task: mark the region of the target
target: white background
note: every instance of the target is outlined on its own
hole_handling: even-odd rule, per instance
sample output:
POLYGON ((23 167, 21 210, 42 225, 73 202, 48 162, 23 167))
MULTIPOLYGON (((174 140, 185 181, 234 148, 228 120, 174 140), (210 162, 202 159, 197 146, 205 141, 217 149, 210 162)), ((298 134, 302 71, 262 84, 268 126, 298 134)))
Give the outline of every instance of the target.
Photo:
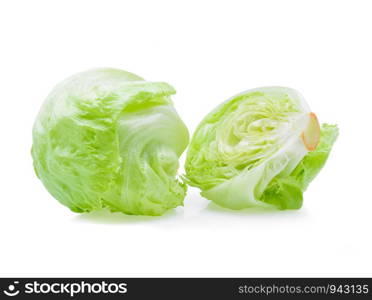
POLYGON ((371 1, 298 1, 247 1, 137 1, 19 1, 1 1, 0 8, 0 142, 0 276, 372 276, 372 244, 371 240, 372 216, 372 132, 372 46, 371 41, 372 19, 371 1), (202 199, 196 190, 190 188, 183 208, 179 208, 161 217, 138 217, 102 212, 80 215, 71 212, 51 197, 34 174, 30 155, 32 125, 43 100, 57 82, 74 73, 95 67, 122 68, 153 81, 165 81, 176 87, 177 93, 173 98, 177 110, 191 131, 210 110, 229 97, 246 89, 270 85, 281 85, 296 88, 303 94, 320 120, 340 125, 340 135, 327 164, 305 194, 304 208, 297 211, 268 212, 246 211, 235 212, 221 209, 202 199))

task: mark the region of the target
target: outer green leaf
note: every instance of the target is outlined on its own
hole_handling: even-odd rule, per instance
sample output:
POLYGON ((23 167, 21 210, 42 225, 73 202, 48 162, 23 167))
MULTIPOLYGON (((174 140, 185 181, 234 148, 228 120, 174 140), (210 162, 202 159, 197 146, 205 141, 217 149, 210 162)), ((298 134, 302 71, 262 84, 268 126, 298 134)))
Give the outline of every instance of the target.
POLYGON ((316 176, 324 165, 330 153, 333 144, 337 138, 338 134, 338 128, 334 125, 323 124, 321 130, 321 138, 320 143, 316 150, 308 153, 289 176, 285 177, 277 176, 272 180, 263 194, 261 200, 266 203, 272 204, 281 209, 297 209, 301 207, 303 199, 302 193, 316 176))

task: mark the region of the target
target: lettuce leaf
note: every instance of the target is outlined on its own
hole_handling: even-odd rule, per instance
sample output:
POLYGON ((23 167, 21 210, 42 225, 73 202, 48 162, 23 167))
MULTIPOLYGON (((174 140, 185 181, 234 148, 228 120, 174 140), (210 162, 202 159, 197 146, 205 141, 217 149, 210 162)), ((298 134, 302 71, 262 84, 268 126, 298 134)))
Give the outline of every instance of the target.
POLYGON ((274 205, 280 209, 300 209, 303 203, 303 191, 305 191, 311 181, 313 180, 323 167, 327 160, 333 145, 337 138, 339 132, 336 125, 323 124, 321 128, 321 135, 320 142, 316 150, 308 153, 289 176, 285 177, 278 176, 273 179, 269 184, 262 196, 261 201, 274 205))

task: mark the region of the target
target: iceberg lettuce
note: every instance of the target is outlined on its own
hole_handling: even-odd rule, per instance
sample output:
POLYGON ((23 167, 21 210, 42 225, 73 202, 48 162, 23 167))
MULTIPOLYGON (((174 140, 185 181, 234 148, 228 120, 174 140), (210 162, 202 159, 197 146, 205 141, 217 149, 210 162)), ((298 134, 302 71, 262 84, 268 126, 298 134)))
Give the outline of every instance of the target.
POLYGON ((302 205, 304 191, 321 169, 325 163, 338 134, 338 126, 325 124, 320 126, 316 115, 312 113, 304 98, 295 90, 283 87, 264 87, 246 91, 235 96, 223 103, 207 115, 198 126, 193 136, 188 150, 185 168, 186 172, 185 178, 188 184, 201 188, 201 195, 224 207, 232 209, 241 209, 251 207, 275 207, 279 209, 299 209, 302 205))
POLYGON ((95 69, 75 75, 58 84, 47 98, 34 124, 32 153, 35 171, 49 192, 61 203, 76 212, 88 212, 106 207, 113 211, 119 211, 127 214, 146 215, 160 215, 169 209, 182 205, 186 192, 186 185, 177 179, 178 159, 187 146, 189 138, 188 131, 172 105, 170 96, 176 92, 169 84, 160 82, 148 82, 133 74, 118 69, 95 69))

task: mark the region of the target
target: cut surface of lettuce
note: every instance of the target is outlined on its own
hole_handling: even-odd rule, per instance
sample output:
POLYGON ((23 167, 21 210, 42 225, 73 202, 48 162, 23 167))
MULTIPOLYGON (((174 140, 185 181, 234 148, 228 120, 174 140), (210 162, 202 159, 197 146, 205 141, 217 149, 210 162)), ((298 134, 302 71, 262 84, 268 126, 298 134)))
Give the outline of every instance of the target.
POLYGON ((279 209, 299 209, 302 205, 303 199, 302 195, 308 185, 318 173, 325 163, 338 134, 338 126, 325 124, 320 126, 315 114, 311 112, 309 106, 301 95, 293 89, 281 87, 265 87, 247 91, 233 97, 219 106, 206 116, 196 129, 188 150, 185 168, 186 172, 185 178, 190 185, 200 188, 203 196, 226 208, 239 209, 254 207, 275 207, 279 209))
POLYGON ((74 75, 57 85, 47 98, 34 124, 32 153, 35 171, 49 192, 60 202, 75 212, 88 212, 106 207, 113 211, 119 211, 127 214, 144 215, 160 215, 169 209, 182 205, 186 192, 186 185, 177 179, 178 159, 187 146, 189 138, 187 129, 175 110, 170 97, 175 91, 169 84, 160 82, 148 82, 136 75, 117 69, 96 69, 74 75))

